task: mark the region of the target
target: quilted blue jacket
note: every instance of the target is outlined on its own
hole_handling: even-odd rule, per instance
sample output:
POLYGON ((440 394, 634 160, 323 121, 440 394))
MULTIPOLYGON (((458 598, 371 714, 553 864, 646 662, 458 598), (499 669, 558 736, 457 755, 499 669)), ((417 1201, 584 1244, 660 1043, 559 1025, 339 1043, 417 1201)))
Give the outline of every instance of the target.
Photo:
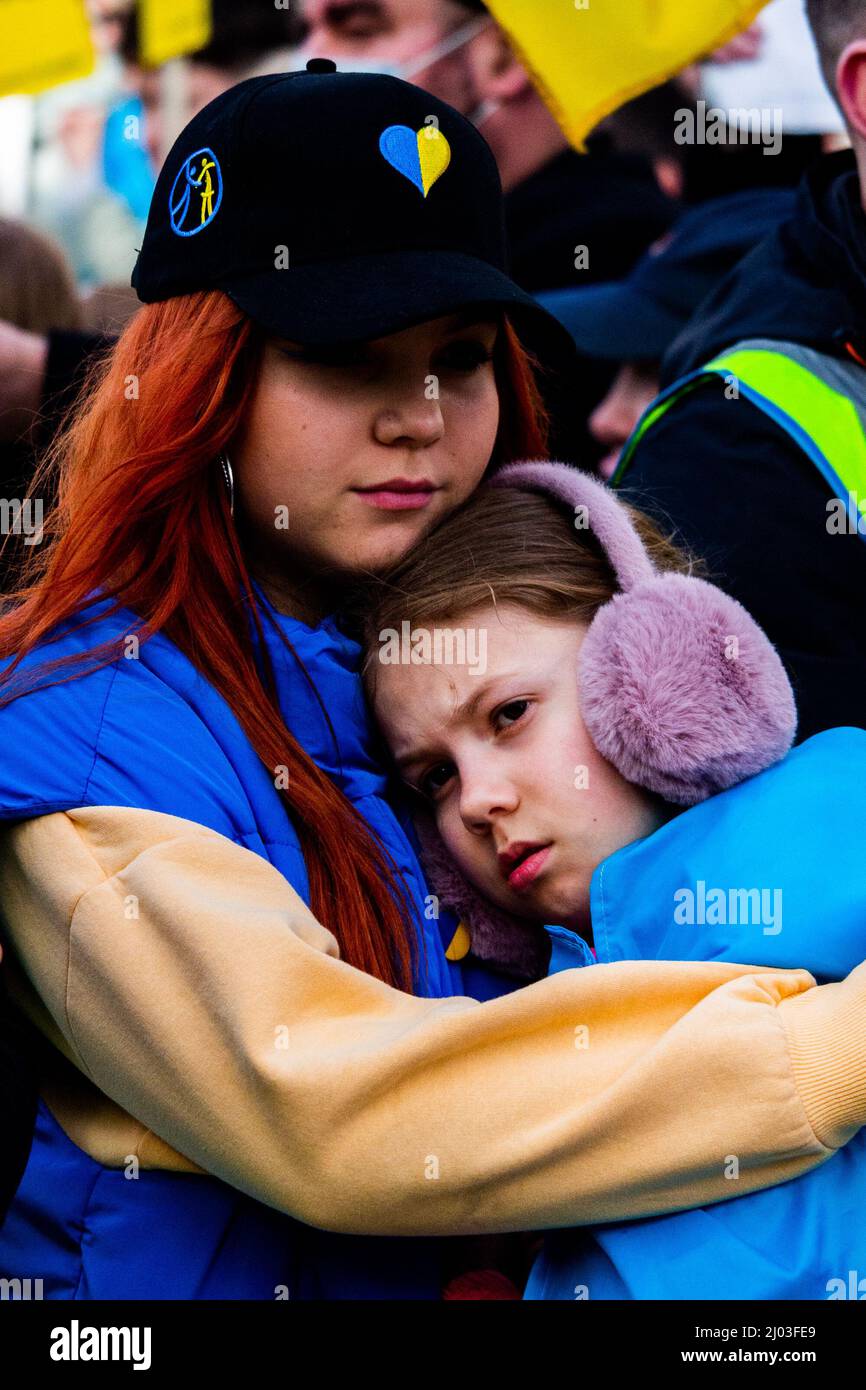
MULTIPOLYGON (((129 1182, 123 1171, 102 1166, 69 1139, 44 1102, 40 1102, 30 1161, 0 1235, 0 1277, 42 1279, 45 1298, 273 1299, 281 1287, 296 1298, 436 1298, 440 1297, 440 1241, 343 1236, 312 1229, 208 1176, 148 1170, 129 1182)), ((159 634, 142 644, 136 659, 121 659, 93 674, 27 695, 0 711, 4 755, 0 762, 0 818, 16 819, 84 806, 132 807, 171 814, 203 824, 269 860, 308 903, 308 881, 299 841, 273 782, 226 703, 170 640, 159 634), (70 730, 58 746, 56 730, 70 730)), ((451 914, 425 915, 429 892, 416 857, 414 833, 407 813, 390 797, 365 709, 358 671, 360 648, 329 618, 313 629, 266 607, 306 668, 322 702, 276 632, 264 625, 283 712, 294 735, 374 828, 403 875, 426 959, 426 974, 419 973, 415 991, 431 998, 466 994, 483 1000, 510 991, 517 983, 472 961, 450 962, 444 954, 457 926, 451 914), (322 707, 327 710, 337 738, 331 735, 322 707)), ((89 610, 96 621, 85 627, 69 625, 50 656, 78 653, 140 626, 127 609, 108 616, 105 599, 89 610)))
MULTIPOLYGON (((816 735, 764 773, 683 813, 650 836, 617 852, 598 867, 591 885, 591 912, 598 959, 724 960, 809 969, 821 983, 841 979, 866 957, 866 875, 863 870, 863 829, 866 824, 866 731, 843 727, 816 735)), ((684 1213, 549 1235, 526 1290, 526 1299, 724 1299, 728 1300, 815 1299, 866 1297, 866 1132, 862 1131, 822 1167, 772 1189, 684 1213)), ((729 1170, 732 1195, 736 1192, 736 1156, 719 1152, 719 1162, 729 1170)))

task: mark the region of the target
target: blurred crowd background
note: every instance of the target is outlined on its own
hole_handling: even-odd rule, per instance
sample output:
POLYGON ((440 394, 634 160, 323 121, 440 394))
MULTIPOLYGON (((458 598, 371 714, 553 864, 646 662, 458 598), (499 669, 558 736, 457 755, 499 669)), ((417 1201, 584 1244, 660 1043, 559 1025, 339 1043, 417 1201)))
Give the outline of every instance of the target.
MULTIPOLYGON (((586 363, 569 409, 567 453, 610 476, 623 442, 658 387, 660 361, 669 344, 716 282, 791 206, 792 190, 817 153, 845 142, 841 117, 825 86, 800 0, 774 0, 745 34, 609 116, 591 133, 584 153, 572 149, 483 0, 213 0, 212 36, 204 48, 153 67, 142 60, 140 17, 135 0, 87 0, 97 61, 92 75, 28 96, 0 98, 0 321, 31 333, 116 335, 138 304, 129 282, 157 171, 182 125, 214 95, 248 76, 302 67, 311 56, 332 57, 341 68, 396 72, 450 102, 482 128, 497 156, 505 188, 514 277, 544 298, 569 326, 586 363), (686 112, 700 119, 709 107, 729 111, 758 107, 783 114, 784 134, 772 149, 732 129, 723 143, 681 138, 686 112)), ((0 427, 7 438, 14 411, 0 427)))

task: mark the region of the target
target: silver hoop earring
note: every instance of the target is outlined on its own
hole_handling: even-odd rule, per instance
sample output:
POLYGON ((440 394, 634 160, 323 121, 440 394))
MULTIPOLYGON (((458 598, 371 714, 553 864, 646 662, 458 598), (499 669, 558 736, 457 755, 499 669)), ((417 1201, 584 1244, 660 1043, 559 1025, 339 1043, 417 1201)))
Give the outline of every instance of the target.
POLYGON ((233 515, 234 511, 234 483, 232 467, 226 452, 220 454, 219 459, 225 484, 229 499, 230 514, 233 515))

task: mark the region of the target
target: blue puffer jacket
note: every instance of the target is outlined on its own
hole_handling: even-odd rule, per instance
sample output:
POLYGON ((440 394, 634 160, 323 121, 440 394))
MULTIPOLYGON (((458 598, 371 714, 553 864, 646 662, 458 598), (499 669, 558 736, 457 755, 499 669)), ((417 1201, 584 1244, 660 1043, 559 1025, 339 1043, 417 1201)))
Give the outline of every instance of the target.
MULTIPOLYGON (((0 1277, 42 1279, 45 1298, 273 1299, 277 1287, 290 1288, 292 1298, 439 1298, 439 1241, 340 1236, 313 1230, 210 1177, 146 1170, 133 1182, 87 1155, 68 1138, 44 1103, 40 1104, 30 1161, 0 1235, 0 1277)), ((25 696, 0 711, 0 818, 19 819, 82 806, 124 806, 167 813, 203 824, 271 861, 308 903, 308 883, 302 853, 282 800, 227 704, 170 641, 159 635, 142 644, 137 659, 122 659, 91 675, 25 696), (72 731, 58 747, 56 729, 72 731)), ((390 801, 364 705, 358 672, 360 649, 330 619, 313 629, 269 610, 305 665, 335 729, 336 746, 316 696, 296 661, 265 624, 282 709, 293 734, 373 826, 402 872, 425 949, 428 974, 417 980, 417 993, 432 997, 467 995, 482 999, 507 993, 516 983, 466 959, 458 964, 445 958, 457 922, 444 912, 438 922, 424 916, 427 887, 416 858, 414 833, 406 812, 390 801)), ((46 655, 79 653, 140 626, 127 609, 107 618, 105 600, 89 609, 97 620, 85 628, 70 627, 46 655)))
MULTIPOLYGON (((845 728, 817 734, 763 774, 684 813, 651 836, 616 853, 597 868, 592 884, 592 918, 598 959, 723 960, 810 969, 820 983, 840 979, 866 958, 866 877, 862 864, 866 801, 866 731, 845 728), (764 890, 748 899, 736 890, 764 890)), ((527 1299, 821 1299, 858 1296, 852 1289, 866 1290, 866 1132, 862 1132, 822 1167, 781 1186, 701 1210, 549 1236, 526 1290, 527 1299)), ((719 1152, 719 1165, 729 1162, 736 1157, 719 1152)))

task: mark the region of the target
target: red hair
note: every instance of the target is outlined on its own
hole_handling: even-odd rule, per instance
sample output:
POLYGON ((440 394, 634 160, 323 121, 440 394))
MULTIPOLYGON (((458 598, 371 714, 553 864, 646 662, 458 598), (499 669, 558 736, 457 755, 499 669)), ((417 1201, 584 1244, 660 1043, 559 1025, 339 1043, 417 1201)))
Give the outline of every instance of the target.
MULTIPOLYGON (((393 985, 411 990, 414 934, 409 907, 390 860, 362 817, 297 742, 283 719, 263 638, 263 612, 256 598, 214 459, 237 432, 256 380, 263 340, 262 332, 220 291, 205 291, 149 305, 138 311, 110 352, 95 364, 73 419, 38 468, 29 492, 57 496, 44 525, 46 544, 30 549, 7 611, 0 615, 0 659, 15 658, 0 676, 0 708, 74 661, 79 676, 81 656, 50 660, 24 680, 14 674, 21 658, 48 639, 56 626, 82 610, 95 589, 141 618, 140 641, 162 630, 226 700, 268 772, 287 767, 286 787, 279 790, 300 840, 308 871, 312 911, 338 938, 343 960, 393 985), (265 671, 258 670, 248 614, 252 614, 265 671)), ((531 362, 506 321, 495 365, 503 409, 493 466, 521 457, 542 457, 546 449, 546 421, 531 362)), ((91 670, 118 659, 126 637, 90 649, 91 670)))

